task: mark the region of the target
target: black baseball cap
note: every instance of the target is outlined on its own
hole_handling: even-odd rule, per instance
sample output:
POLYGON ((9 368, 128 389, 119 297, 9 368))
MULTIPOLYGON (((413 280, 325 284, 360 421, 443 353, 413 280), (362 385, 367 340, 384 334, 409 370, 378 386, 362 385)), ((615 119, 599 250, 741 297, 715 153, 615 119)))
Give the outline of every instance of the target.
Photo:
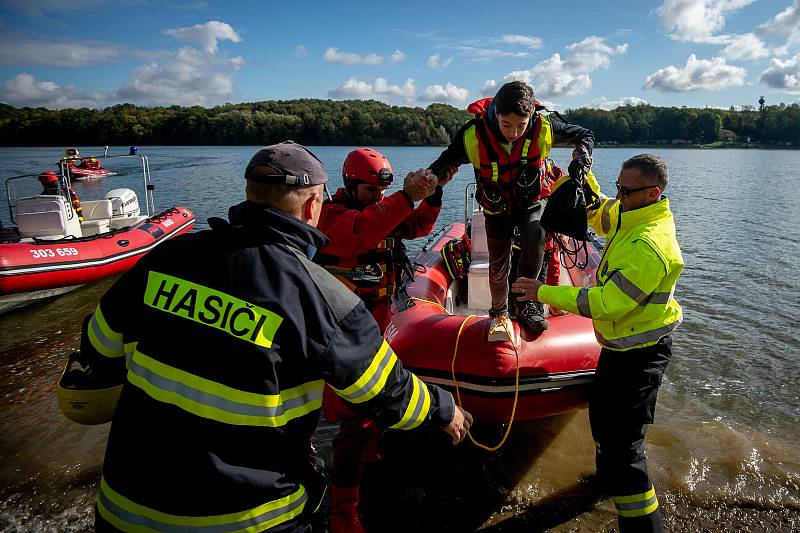
POLYGON ((313 153, 303 146, 290 140, 280 143, 264 147, 254 154, 248 163, 245 172, 245 178, 264 183, 284 183, 290 185, 315 185, 324 184, 329 180, 323 164, 313 153), (278 174, 269 174, 255 173, 254 169, 260 166, 269 166, 276 170, 278 174))

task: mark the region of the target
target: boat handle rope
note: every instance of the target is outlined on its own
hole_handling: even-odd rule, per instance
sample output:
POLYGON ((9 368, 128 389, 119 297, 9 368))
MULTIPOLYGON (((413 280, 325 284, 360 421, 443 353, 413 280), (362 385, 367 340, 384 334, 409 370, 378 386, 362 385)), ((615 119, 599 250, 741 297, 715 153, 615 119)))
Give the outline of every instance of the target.
MULTIPOLYGON (((506 441, 514 422, 519 392, 519 355, 516 345, 513 341, 511 333, 506 328, 506 331, 515 353, 516 365, 514 399, 510 419, 503 436, 498 444, 492 447, 483 444, 477 441, 468 429, 467 435, 472 443, 476 446, 490 452, 496 451, 502 447, 506 441)), ((468 322, 478 316, 473 314, 465 317, 458 331, 451 366, 451 371, 453 382, 455 386, 457 404, 461 409, 462 405, 460 395, 460 391, 455 372, 455 364, 458 353, 458 347, 461 335, 468 322)), ((433 305, 440 308, 447 314, 445 307, 437 302, 415 297, 409 297, 407 301, 416 301, 433 305)))

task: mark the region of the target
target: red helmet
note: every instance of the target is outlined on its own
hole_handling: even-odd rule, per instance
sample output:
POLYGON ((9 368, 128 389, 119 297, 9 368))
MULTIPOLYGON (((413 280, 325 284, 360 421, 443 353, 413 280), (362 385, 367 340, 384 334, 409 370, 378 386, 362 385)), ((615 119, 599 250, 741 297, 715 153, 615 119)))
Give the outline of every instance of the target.
POLYGON ((53 171, 44 171, 39 174, 38 179, 43 183, 53 183, 58 181, 59 177, 57 173, 53 171))
POLYGON ((393 170, 387 158, 377 151, 367 148, 360 148, 349 153, 346 158, 343 165, 343 175, 345 186, 347 186, 351 183, 366 183, 381 186, 389 186, 393 181, 393 170))

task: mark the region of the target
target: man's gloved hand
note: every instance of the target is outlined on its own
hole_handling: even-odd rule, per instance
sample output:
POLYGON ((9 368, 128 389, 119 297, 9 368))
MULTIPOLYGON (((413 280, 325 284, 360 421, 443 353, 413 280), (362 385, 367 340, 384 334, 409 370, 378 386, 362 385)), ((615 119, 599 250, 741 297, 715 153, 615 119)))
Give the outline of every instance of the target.
POLYGON ((568 172, 571 177, 583 183, 585 181, 585 177, 591 169, 592 159, 586 147, 581 146, 575 148, 572 153, 573 160, 571 162, 568 168, 568 172))

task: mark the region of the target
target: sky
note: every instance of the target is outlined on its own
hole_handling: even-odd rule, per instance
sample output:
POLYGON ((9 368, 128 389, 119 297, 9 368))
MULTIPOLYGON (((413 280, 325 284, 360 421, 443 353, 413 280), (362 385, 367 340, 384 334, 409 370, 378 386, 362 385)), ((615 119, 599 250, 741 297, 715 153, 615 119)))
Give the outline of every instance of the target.
POLYGON ((667 0, 653 2, 628 0, 549 2, 446 2, 407 0, 401 2, 315 1, 70 0, 0 0, 0 101, 17 107, 102 108, 126 102, 144 106, 196 105, 211 107, 219 104, 303 98, 340 99, 375 99, 396 105, 424 107, 438 101, 464 109, 471 101, 494 94, 503 83, 517 79, 531 83, 539 100, 553 110, 584 107, 610 109, 620 105, 646 103, 657 106, 721 107, 756 105, 762 95, 769 104, 796 103, 800 97, 800 0, 667 0))

